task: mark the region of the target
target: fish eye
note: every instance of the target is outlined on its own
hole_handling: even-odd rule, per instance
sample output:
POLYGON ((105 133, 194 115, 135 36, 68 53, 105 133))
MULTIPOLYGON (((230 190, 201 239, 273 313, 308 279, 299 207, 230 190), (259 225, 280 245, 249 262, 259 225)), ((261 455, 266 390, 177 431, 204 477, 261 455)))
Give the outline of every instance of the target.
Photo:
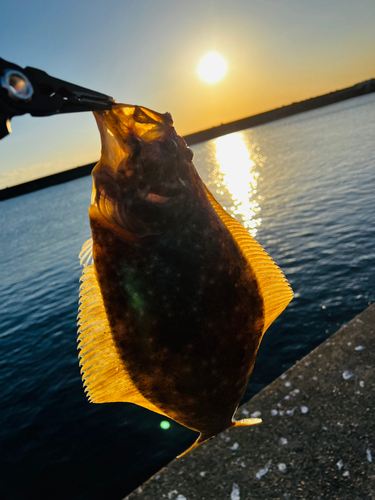
POLYGON ((177 149, 178 147, 176 142, 172 139, 167 139, 163 144, 164 148, 170 153, 175 155, 177 153, 177 149))
POLYGON ((189 148, 187 147, 184 151, 184 155, 186 160, 189 162, 191 162, 194 156, 194 155, 193 151, 189 148))

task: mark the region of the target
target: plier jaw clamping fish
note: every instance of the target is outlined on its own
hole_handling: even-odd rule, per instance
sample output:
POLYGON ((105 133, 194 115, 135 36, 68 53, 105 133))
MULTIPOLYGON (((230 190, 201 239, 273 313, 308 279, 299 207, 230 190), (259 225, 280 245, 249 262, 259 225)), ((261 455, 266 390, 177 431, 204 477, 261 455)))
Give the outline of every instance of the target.
POLYGON ((98 111, 112 108, 114 101, 110 96, 52 77, 45 72, 31 67, 22 68, 0 58, 0 140, 11 132, 10 121, 12 117, 28 113, 33 116, 48 116, 61 113, 68 113, 86 111, 98 111))

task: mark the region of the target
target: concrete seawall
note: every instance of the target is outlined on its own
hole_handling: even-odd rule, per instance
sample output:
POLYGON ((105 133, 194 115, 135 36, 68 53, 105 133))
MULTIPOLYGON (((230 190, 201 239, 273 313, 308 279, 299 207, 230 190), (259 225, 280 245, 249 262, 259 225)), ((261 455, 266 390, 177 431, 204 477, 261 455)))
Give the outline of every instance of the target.
POLYGON ((175 460, 126 498, 126 500, 267 500, 271 499, 344 500, 375 499, 375 327, 375 303, 330 338, 239 409, 238 417, 262 414, 263 424, 248 428, 231 429, 182 458, 175 460))

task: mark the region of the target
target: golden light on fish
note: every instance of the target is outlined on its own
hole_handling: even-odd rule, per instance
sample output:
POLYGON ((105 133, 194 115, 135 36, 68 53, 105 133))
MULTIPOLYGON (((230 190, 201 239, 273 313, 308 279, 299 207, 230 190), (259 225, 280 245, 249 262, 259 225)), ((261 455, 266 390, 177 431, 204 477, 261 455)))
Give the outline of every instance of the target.
POLYGON ((223 79, 227 71, 228 66, 226 61, 221 55, 216 52, 212 51, 207 54, 203 57, 199 63, 197 70, 198 75, 204 82, 212 84, 216 83, 223 79))
MULTIPOLYGON (((249 380, 261 340, 266 330, 285 308, 293 296, 282 272, 246 229, 223 209, 203 183, 192 161, 193 153, 175 130, 170 114, 161 114, 139 106, 116 104, 111 111, 95 112, 102 141, 102 156, 93 171, 94 187, 89 216, 93 238, 84 244, 80 256, 84 267, 80 289, 79 336, 80 362, 83 381, 89 400, 96 403, 121 402, 137 404, 199 432, 199 437, 190 450, 228 428, 258 424, 261 419, 251 418, 237 421, 233 418, 249 380)), ((246 206, 250 187, 255 192, 256 178, 253 164, 240 135, 217 142, 217 156, 225 183, 237 199, 246 206), (231 174, 227 149, 229 143, 232 149, 231 165, 239 164, 236 180, 231 174), (242 189, 244 179, 248 186, 242 189)), ((163 419, 159 425, 166 430, 170 422, 163 419)), ((251 204, 245 210, 251 216, 251 204)))
POLYGON ((214 142, 215 146, 215 156, 219 167, 213 179, 217 187, 216 191, 221 194, 223 187, 229 192, 233 201, 232 213, 241 216, 244 225, 249 231, 252 236, 256 236, 257 228, 261 223, 261 218, 257 217, 260 210, 259 204, 254 198, 257 194, 257 188, 259 173, 255 170, 257 165, 251 158, 251 152, 244 139, 242 133, 237 133, 217 138, 214 142))

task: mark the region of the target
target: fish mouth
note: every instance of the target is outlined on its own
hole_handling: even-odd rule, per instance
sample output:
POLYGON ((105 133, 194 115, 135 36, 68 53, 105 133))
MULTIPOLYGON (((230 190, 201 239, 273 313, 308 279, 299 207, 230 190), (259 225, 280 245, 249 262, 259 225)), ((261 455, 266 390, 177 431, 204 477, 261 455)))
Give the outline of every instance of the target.
POLYGON ((113 137, 125 139, 130 133, 143 141, 148 142, 158 140, 162 140, 169 130, 173 128, 173 121, 170 113, 161 114, 141 106, 124 104, 115 104, 111 110, 97 111, 94 114, 101 135, 103 150, 106 143, 108 130, 113 137))
POLYGON ((141 237, 150 234, 161 234, 171 220, 177 203, 182 200, 189 188, 187 149, 186 143, 176 134, 170 113, 161 114, 139 106, 116 104, 111 110, 94 113, 101 136, 102 148, 101 159, 92 172, 94 182, 92 204, 97 206, 100 214, 109 222, 141 237))
POLYGON ((174 130, 171 116, 169 113, 161 114, 143 107, 124 104, 115 104, 112 109, 93 113, 95 117, 100 134, 102 147, 101 158, 99 162, 93 170, 93 175, 94 179, 99 170, 104 171, 118 181, 118 173, 124 177, 124 181, 131 180, 133 173, 131 166, 131 160, 139 151, 140 145, 151 143, 155 141, 162 142, 169 133, 174 130))

